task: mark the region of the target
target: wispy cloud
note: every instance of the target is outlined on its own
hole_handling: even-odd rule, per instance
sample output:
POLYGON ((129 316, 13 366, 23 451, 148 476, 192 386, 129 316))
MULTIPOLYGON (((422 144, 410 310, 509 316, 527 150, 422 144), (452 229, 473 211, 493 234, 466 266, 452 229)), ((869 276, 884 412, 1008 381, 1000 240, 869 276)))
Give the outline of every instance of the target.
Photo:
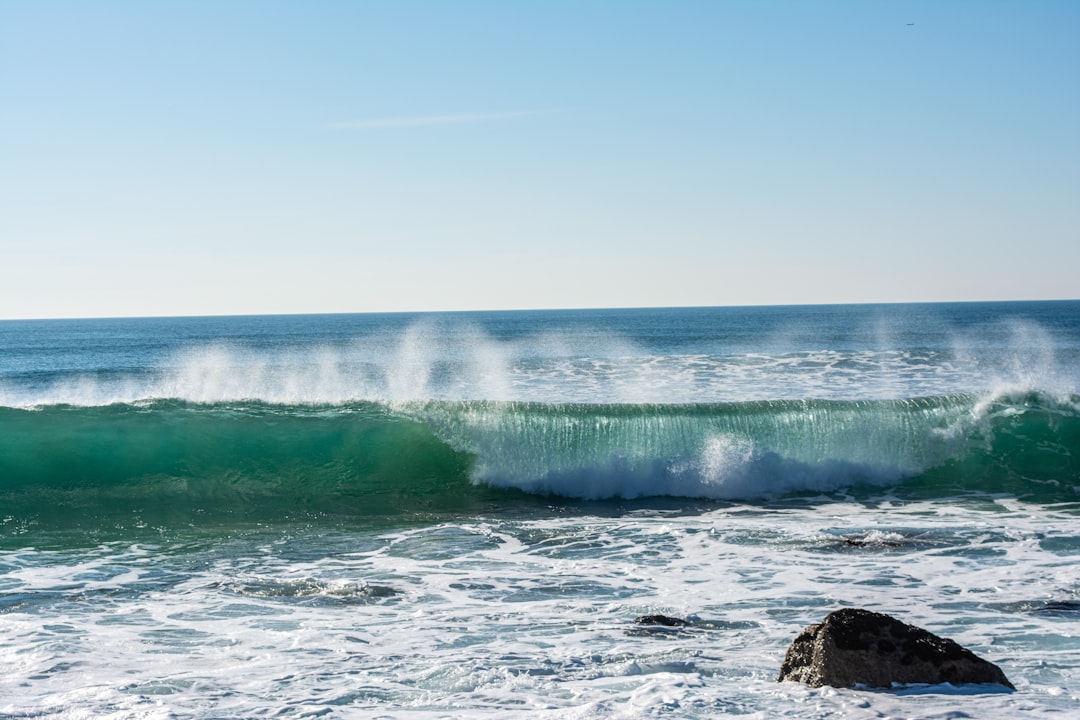
POLYGON ((334 123, 324 126, 328 129, 343 130, 354 130, 417 127, 441 125, 485 123, 556 113, 558 110, 531 110, 523 111, 442 115, 416 116, 381 118, 334 123))

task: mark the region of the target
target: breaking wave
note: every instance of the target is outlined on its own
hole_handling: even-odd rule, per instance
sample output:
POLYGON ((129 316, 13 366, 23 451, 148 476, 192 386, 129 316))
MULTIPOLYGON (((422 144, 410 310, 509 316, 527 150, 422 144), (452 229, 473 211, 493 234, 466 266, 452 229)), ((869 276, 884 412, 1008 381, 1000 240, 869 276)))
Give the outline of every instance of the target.
POLYGON ((1006 493, 1038 503, 1080 501, 1080 398, 1018 391, 987 398, 959 395, 893 400, 795 400, 702 404, 575 404, 479 401, 367 402, 328 406, 240 402, 201 404, 167 399, 91 407, 63 405, 0 409, 0 494, 7 520, 61 515, 70 519, 134 512, 179 522, 219 515, 255 520, 303 514, 388 515, 474 511, 489 503, 529 494, 595 500, 672 497, 712 500, 747 500, 864 489, 946 496, 960 492, 1006 493))

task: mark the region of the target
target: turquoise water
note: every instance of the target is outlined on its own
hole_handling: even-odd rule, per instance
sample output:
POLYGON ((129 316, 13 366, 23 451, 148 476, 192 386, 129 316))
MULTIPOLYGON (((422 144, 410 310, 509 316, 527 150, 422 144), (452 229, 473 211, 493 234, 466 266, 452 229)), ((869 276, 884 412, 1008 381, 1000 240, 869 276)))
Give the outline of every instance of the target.
POLYGON ((0 322, 0 715, 16 717, 512 716, 526 712, 556 717, 925 716, 1031 717, 1066 713, 1078 700, 1080 576, 1072 561, 1080 550, 1080 302, 1012 303, 0 322), (889 693, 807 688, 773 681, 787 646, 801 628, 848 604, 887 612, 961 642, 1006 670, 1016 694, 941 687, 889 693), (691 619, 684 630, 646 632, 632 619, 656 611, 691 619))

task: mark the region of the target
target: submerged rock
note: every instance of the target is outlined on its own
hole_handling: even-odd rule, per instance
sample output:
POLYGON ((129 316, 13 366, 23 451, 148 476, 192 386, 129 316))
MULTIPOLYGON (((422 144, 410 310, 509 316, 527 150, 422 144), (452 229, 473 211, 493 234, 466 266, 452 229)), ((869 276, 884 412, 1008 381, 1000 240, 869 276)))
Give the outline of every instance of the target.
POLYGON ((628 634, 638 636, 667 637, 685 632, 690 631, 691 622, 680 618, 658 614, 638 616, 634 621, 634 628, 627 630, 628 634))
POLYGON ((843 545, 847 547, 864 548, 901 548, 913 541, 897 533, 885 533, 878 531, 874 531, 861 535, 854 535, 843 537, 843 545))
POLYGON ((893 683, 908 684, 914 683, 941 684, 992 683, 1015 689, 999 668, 949 639, 939 637, 921 628, 906 624, 887 615, 860 609, 846 608, 831 613, 819 624, 808 626, 792 643, 788 650, 777 681, 797 681, 813 686, 849 687, 859 684, 871 687, 890 687, 893 683))
POLYGON ((635 623, 640 625, 671 627, 683 627, 689 624, 687 621, 682 619, 658 614, 650 615, 641 616, 635 619, 635 623))

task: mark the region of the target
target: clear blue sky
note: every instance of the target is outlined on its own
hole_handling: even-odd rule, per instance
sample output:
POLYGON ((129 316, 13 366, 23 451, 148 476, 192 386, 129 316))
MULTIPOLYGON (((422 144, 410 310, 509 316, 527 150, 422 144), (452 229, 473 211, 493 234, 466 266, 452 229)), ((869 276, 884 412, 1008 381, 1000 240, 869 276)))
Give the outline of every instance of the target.
POLYGON ((254 313, 1072 298, 1080 297, 1080 1, 793 2, 568 1, 492 2, 0 0, 0 318, 254 313))

